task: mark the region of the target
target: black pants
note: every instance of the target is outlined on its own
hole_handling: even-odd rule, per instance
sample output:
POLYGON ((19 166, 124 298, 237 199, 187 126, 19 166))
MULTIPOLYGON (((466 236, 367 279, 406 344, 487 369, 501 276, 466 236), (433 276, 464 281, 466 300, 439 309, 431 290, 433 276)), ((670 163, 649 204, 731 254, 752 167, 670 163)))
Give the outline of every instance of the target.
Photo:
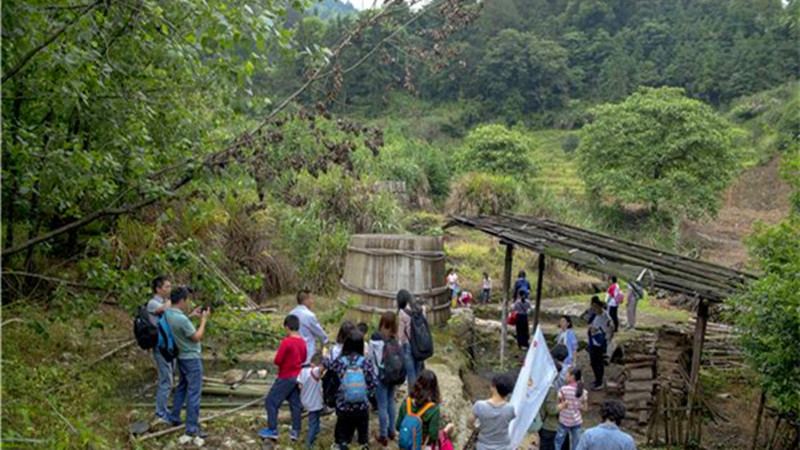
POLYGON ((516 337, 519 349, 524 349, 528 347, 530 339, 529 333, 529 329, 528 318, 527 314, 518 314, 516 320, 515 327, 516 325, 516 337))
POLYGON ((605 365, 604 362, 604 358, 606 350, 604 347, 593 346, 589 348, 590 362, 593 372, 595 376, 595 386, 600 386, 603 382, 605 365))
POLYGON ((557 432, 543 429, 539 429, 539 440, 540 438, 539 450, 555 450, 555 436, 557 432))
POLYGON ((614 332, 618 331, 619 325, 618 308, 620 307, 616 306, 610 306, 609 309, 609 313, 612 320, 614 324, 614 332))
POLYGON ((347 449, 356 431, 358 432, 358 442, 360 446, 368 445, 369 410, 351 412, 337 411, 337 419, 334 432, 336 445, 341 449, 347 449))

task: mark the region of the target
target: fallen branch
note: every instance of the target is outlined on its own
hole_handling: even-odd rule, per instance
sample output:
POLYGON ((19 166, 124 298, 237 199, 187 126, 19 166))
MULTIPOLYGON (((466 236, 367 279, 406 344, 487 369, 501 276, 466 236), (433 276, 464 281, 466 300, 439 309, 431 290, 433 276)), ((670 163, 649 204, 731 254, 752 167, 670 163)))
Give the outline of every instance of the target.
POLYGON ((55 406, 48 397, 45 397, 45 399, 50 406, 51 408, 60 419, 65 422, 72 432, 73 434, 78 435, 79 433, 77 429, 74 426, 64 415, 59 412, 55 406))
POLYGON ((105 353, 95 360, 89 363, 88 366, 90 367, 109 358, 118 352, 134 344, 137 341, 134 339, 132 339, 127 342, 105 353))
POLYGON ((200 261, 209 268, 232 290, 237 293, 241 295, 246 299, 246 303, 249 308, 256 309, 260 306, 256 303, 240 288, 231 281, 215 264, 207 259, 204 254, 196 255, 200 261))
POLYGON ((107 291, 107 289, 102 287, 98 287, 61 278, 53 277, 35 273, 10 270, 6 270, 1 273, 4 275, 12 275, 33 278, 67 285, 86 289, 103 291, 107 291))
MULTIPOLYGON (((199 423, 209 422, 213 420, 239 412, 265 400, 266 396, 263 396, 241 405, 235 408, 210 416, 200 419, 199 423)), ((140 442, 154 438, 167 435, 175 432, 184 429, 186 425, 180 425, 156 432, 148 434, 136 439, 136 441, 140 442)))
POLYGON ((26 320, 19 318, 13 318, 5 321, 0 324, 0 328, 1 328, 8 324, 13 323, 23 323, 27 322, 26 320))

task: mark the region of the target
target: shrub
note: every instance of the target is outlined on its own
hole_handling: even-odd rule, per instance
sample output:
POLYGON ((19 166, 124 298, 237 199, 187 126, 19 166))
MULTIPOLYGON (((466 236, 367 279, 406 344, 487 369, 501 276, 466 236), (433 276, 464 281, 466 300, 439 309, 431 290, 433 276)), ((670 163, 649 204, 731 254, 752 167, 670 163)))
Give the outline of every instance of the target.
POLYGON ((451 213, 466 214, 498 214, 513 210, 520 204, 520 195, 516 180, 510 176, 481 173, 465 173, 453 184, 451 194, 448 200, 447 208, 451 213))
POLYGON ((445 199, 449 191, 450 172, 448 168, 444 151, 424 141, 415 139, 409 139, 399 134, 394 133, 386 137, 386 143, 378 157, 376 175, 383 180, 405 181, 409 193, 413 196, 431 196, 434 200, 445 199))
POLYGON ((297 184, 292 192, 296 202, 317 216, 332 223, 341 223, 348 231, 356 233, 393 231, 399 228, 396 219, 401 209, 391 194, 373 192, 372 183, 346 174, 339 166, 331 166, 328 172, 315 177, 306 172, 300 173, 297 178, 297 184))
POLYGON ((440 216, 420 211, 409 214, 403 221, 403 226, 408 232, 419 235, 431 235, 436 236, 441 235, 443 231, 440 225, 440 216))
POLYGON ((578 135, 574 133, 570 133, 563 137, 561 143, 562 150, 566 153, 571 153, 575 151, 578 147, 580 143, 580 139, 578 135))
POLYGON ((534 168, 529 157, 528 144, 526 137, 519 131, 509 129, 502 125, 493 124, 479 126, 470 132, 465 141, 465 146, 458 152, 458 164, 460 169, 465 172, 484 172, 507 175, 514 174, 529 176, 534 175, 534 168))

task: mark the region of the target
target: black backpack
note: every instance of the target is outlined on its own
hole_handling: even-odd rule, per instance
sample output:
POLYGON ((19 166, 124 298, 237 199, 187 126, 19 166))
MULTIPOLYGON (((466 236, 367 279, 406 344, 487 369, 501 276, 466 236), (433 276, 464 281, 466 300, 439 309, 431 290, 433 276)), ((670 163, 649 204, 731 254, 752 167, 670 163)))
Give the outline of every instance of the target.
POLYGON ((149 314, 147 310, 147 306, 146 304, 140 307, 133 323, 133 330, 137 343, 141 348, 146 350, 155 348, 158 342, 158 328, 151 323, 149 314))
POLYGON ((382 366, 380 371, 382 384, 388 386, 394 386, 402 384, 406 379, 406 370, 404 360, 404 353, 402 348, 397 340, 393 338, 385 342, 382 357, 382 366))
POLYGON ((429 358, 433 355, 433 341, 427 320, 425 316, 420 308, 414 308, 411 314, 411 321, 409 333, 409 341, 413 358, 417 361, 423 361, 429 358))
POLYGON ((158 321, 158 340, 157 349, 167 362, 171 362, 178 357, 178 347, 171 332, 169 324, 167 320, 166 314, 162 314, 158 321))
POLYGON ((336 408, 336 399, 341 383, 338 374, 332 370, 327 370, 322 378, 323 397, 323 401, 326 406, 330 408, 336 408))

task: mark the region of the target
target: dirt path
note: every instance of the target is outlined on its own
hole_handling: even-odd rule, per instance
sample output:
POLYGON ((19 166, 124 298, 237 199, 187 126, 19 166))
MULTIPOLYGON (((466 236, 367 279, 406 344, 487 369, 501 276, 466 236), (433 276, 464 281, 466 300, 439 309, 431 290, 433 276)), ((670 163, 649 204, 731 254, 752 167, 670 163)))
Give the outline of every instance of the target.
POLYGON ((683 237, 697 244, 701 251, 701 258, 735 268, 743 268, 747 261, 747 252, 743 239, 751 232, 758 221, 770 224, 776 223, 785 217, 789 210, 789 200, 791 189, 780 175, 780 157, 775 157, 765 165, 752 168, 743 173, 732 187, 726 191, 724 203, 717 218, 712 221, 694 221, 683 223, 683 237))

